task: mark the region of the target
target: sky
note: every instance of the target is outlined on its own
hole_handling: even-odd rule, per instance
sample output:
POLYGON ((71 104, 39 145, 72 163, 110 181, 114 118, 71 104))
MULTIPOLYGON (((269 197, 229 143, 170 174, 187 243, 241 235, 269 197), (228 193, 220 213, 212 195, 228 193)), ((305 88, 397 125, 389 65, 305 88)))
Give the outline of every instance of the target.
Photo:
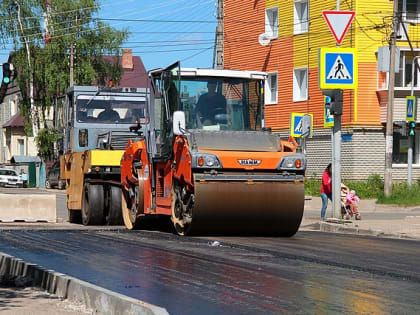
MULTIPOLYGON (((217 11, 216 0, 100 0, 100 8, 97 17, 105 19, 114 19, 103 21, 118 29, 127 28, 131 34, 121 48, 133 48, 133 56, 140 56, 147 70, 167 66, 179 60, 183 67, 213 67, 213 51, 217 21, 216 15, 217 11), (132 21, 141 19, 149 21, 132 21)), ((12 47, 8 46, 9 50, 0 49, 0 63, 7 62, 9 52, 12 47)))

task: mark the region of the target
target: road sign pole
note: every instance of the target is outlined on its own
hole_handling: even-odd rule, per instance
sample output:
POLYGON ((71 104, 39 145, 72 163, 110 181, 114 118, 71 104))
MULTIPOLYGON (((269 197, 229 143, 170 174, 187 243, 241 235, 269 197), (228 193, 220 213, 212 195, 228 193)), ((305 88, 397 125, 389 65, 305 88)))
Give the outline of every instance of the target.
POLYGON ((334 167, 333 172, 333 196, 332 194, 333 200, 333 219, 341 219, 341 115, 334 115, 333 140, 333 146, 334 150, 333 155, 333 163, 334 167))
POLYGON ((408 145, 409 145, 407 153, 408 155, 408 159, 407 161, 408 165, 407 180, 407 184, 409 188, 411 188, 412 182, 412 166, 413 158, 412 160, 413 154, 413 136, 409 135, 408 138, 408 145))
POLYGON ((320 48, 319 53, 319 69, 320 73, 319 78, 319 87, 324 90, 323 94, 329 96, 330 93, 336 100, 331 100, 330 109, 332 114, 334 114, 334 126, 331 134, 332 140, 332 166, 333 170, 332 179, 332 186, 333 221, 338 221, 341 217, 341 133, 342 95, 343 89, 357 89, 358 72, 357 49, 351 48, 340 48, 340 45, 355 16, 355 11, 340 11, 340 0, 337 0, 337 4, 336 11, 323 11, 323 15, 336 41, 336 48, 320 48))
MULTIPOLYGON (((341 211, 340 205, 341 205, 340 201, 341 193, 340 195, 341 185, 341 167, 340 163, 341 159, 341 115, 334 115, 333 140, 333 170, 334 168, 333 175, 333 195, 332 193, 333 201, 333 219, 340 219, 340 209, 341 211)), ((337 11, 340 11, 340 0, 337 0, 337 11)), ((340 47, 340 43, 336 43, 336 47, 340 47)))
POLYGON ((332 128, 331 129, 331 143, 332 149, 331 153, 332 173, 332 218, 335 218, 336 201, 335 200, 335 184, 334 186, 335 181, 334 177, 336 173, 335 153, 336 152, 335 147, 335 143, 334 139, 335 139, 334 131, 334 127, 332 128))

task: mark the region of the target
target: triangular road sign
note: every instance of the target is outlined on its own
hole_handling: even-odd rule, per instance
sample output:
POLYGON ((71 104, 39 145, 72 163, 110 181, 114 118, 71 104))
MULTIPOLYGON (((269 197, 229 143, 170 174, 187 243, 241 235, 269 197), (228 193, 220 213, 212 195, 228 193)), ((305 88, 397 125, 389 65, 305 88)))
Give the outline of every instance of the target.
POLYGON ((322 13, 335 39, 338 45, 340 45, 355 16, 355 11, 323 11, 322 13))

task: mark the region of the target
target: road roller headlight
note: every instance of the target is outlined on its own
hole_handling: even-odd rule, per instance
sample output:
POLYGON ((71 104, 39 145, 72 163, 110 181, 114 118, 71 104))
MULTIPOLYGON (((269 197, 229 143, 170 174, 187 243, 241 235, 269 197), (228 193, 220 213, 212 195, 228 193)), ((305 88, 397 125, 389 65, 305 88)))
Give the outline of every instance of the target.
POLYGON ((197 154, 193 154, 192 165, 193 168, 220 168, 223 166, 222 165, 218 157, 215 155, 207 153, 195 153, 197 154))
POLYGON ((277 168, 277 169, 282 170, 305 170, 306 166, 306 159, 304 155, 299 153, 294 154, 286 156, 282 158, 277 168))

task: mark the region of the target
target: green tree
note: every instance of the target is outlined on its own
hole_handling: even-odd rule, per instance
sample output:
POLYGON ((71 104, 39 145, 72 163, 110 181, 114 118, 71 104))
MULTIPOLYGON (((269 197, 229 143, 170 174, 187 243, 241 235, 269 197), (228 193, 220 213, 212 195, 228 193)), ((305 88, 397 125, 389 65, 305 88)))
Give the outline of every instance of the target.
MULTIPOLYGON (((105 85, 108 80, 119 82, 122 72, 117 56, 121 53, 120 45, 127 39, 128 33, 126 29, 120 31, 104 23, 95 17, 99 9, 99 0, 3 0, 0 4, 0 43, 4 47, 13 42, 15 53, 12 61, 18 73, 17 80, 23 99, 20 105, 21 113, 25 121, 32 127, 35 136, 40 128, 45 127, 45 110, 53 104, 56 96, 63 95, 70 84, 70 69, 69 62, 70 48, 73 44, 74 58, 74 85, 90 85, 96 82, 100 85, 105 85), (108 55, 113 57, 106 59, 102 55, 108 55)), ((30 131, 31 127, 24 130, 30 131)))
POLYGON ((39 134, 35 137, 35 141, 38 149, 39 154, 43 160, 52 160, 54 156, 54 146, 53 144, 59 139, 61 135, 59 134, 55 128, 43 128, 37 133, 39 134))

